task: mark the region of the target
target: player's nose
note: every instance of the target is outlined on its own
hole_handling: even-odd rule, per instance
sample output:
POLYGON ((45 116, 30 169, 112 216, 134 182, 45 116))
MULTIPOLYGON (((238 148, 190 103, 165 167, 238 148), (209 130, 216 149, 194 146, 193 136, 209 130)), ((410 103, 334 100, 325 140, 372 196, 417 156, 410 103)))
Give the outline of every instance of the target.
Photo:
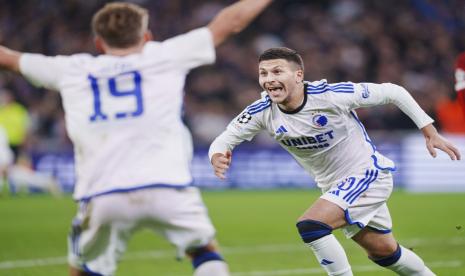
POLYGON ((272 74, 267 74, 266 76, 262 76, 261 79, 262 82, 266 85, 270 85, 274 82, 274 78, 272 74))

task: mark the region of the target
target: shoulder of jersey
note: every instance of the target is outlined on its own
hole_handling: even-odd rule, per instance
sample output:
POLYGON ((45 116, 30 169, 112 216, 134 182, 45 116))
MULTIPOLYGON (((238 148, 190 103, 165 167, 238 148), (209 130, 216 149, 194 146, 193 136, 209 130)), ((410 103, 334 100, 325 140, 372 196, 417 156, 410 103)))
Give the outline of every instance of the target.
POLYGON ((77 53, 79 54, 74 54, 70 56, 73 62, 85 62, 93 59, 97 56, 90 55, 92 54, 84 53, 77 53))
POLYGON ((247 106, 246 111, 251 115, 261 112, 265 110, 270 107, 272 103, 270 98, 267 94, 266 91, 262 91, 264 92, 261 92, 261 99, 258 100, 251 104, 252 105, 247 106))
POLYGON ((163 45, 162 42, 156 41, 149 41, 144 45, 143 52, 144 53, 150 53, 151 51, 159 49, 159 47, 163 45))
POLYGON ((64 70, 70 71, 79 70, 83 67, 87 66, 87 65, 92 63, 93 60, 95 60, 95 56, 90 55, 92 54, 84 53, 77 53, 79 54, 65 55, 61 55, 53 56, 53 57, 58 64, 60 64, 61 69, 64 70))
POLYGON ((326 79, 319 80, 321 81, 306 82, 306 94, 311 95, 316 95, 328 93, 354 93, 354 84, 350 82, 328 83, 326 79))

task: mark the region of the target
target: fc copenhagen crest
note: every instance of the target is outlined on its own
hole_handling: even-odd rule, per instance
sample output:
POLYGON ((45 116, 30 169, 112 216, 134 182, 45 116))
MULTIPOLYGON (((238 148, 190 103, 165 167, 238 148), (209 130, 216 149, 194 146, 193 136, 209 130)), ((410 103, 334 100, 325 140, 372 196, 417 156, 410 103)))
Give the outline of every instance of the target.
POLYGON ((325 115, 321 114, 317 114, 313 116, 312 121, 314 125, 315 126, 321 128, 327 125, 328 121, 328 119, 325 115))

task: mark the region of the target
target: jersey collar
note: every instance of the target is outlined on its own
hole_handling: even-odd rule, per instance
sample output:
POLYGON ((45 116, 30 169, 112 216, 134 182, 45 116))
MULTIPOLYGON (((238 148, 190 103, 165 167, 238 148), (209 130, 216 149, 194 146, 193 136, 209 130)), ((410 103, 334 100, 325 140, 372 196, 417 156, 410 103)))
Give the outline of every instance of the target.
POLYGON ((307 92, 306 94, 308 84, 306 83, 304 83, 304 90, 303 88, 304 99, 302 103, 299 107, 295 109, 290 111, 284 110, 279 107, 279 105, 277 105, 278 109, 282 112, 288 114, 295 114, 299 112, 303 109, 307 102, 307 92))

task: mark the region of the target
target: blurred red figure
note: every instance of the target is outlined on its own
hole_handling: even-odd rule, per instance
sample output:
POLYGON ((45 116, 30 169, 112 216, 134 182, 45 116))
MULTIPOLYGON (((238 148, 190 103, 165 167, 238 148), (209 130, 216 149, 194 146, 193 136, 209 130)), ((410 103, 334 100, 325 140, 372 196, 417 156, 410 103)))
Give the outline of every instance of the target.
POLYGON ((462 52, 457 58, 455 64, 455 90, 457 93, 457 97, 454 99, 447 98, 446 100, 439 100, 437 104, 436 109, 437 120, 443 132, 459 134, 465 133, 465 52, 462 52))
POLYGON ((455 89, 457 93, 457 101, 462 108, 463 114, 465 118, 465 52, 463 52, 457 57, 455 67, 455 89))

